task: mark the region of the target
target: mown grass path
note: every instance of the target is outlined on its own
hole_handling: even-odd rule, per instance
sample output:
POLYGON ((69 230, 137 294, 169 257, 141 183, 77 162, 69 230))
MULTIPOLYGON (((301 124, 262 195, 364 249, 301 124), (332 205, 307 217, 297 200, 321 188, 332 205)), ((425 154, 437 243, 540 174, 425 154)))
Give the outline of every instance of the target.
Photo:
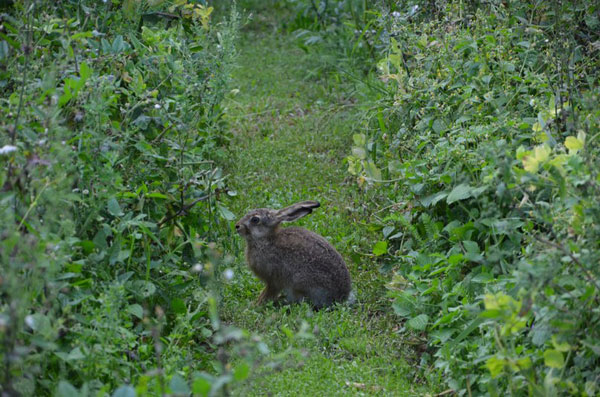
POLYGON ((240 46, 241 54, 232 87, 240 91, 228 100, 228 121, 233 131, 228 168, 230 184, 239 194, 228 204, 240 218, 248 209, 263 207, 279 208, 301 200, 319 200, 322 207, 298 223, 325 236, 343 255, 349 266, 358 300, 356 305, 314 312, 306 305, 256 307, 254 303, 262 288, 261 284, 248 270, 243 257, 243 241, 235 236, 237 256, 234 280, 225 288, 222 306, 223 321, 262 336, 274 355, 293 351, 280 367, 273 368, 265 366, 255 369, 250 379, 234 394, 245 395, 308 395, 321 396, 344 395, 422 395, 431 390, 431 386, 417 375, 415 356, 396 333, 397 321, 385 296, 385 282, 389 276, 383 275, 368 254, 375 238, 366 228, 360 195, 353 182, 348 179, 343 160, 347 154, 359 121, 352 99, 344 94, 338 83, 328 81, 321 75, 317 55, 304 53, 294 43, 291 37, 279 32, 244 32, 240 46), (351 261, 350 256, 361 257, 360 261, 351 261))

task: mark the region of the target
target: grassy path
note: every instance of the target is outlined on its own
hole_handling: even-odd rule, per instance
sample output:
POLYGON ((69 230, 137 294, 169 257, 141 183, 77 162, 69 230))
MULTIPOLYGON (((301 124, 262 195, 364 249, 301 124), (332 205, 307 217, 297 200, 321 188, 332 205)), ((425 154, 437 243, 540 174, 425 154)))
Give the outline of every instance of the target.
POLYGON ((254 302, 263 287, 244 264, 242 239, 236 238, 238 256, 234 280, 224 291, 222 314, 224 321, 263 336, 274 357, 283 352, 293 351, 283 365, 273 368, 264 365, 235 395, 306 395, 325 396, 354 394, 401 395, 422 395, 432 388, 416 376, 416 370, 406 360, 414 356, 395 333, 397 322, 385 297, 385 278, 366 254, 356 263, 350 259, 352 253, 369 252, 374 240, 364 223, 359 196, 352 181, 348 181, 343 160, 348 151, 358 120, 350 98, 344 97, 342 90, 319 76, 316 55, 306 54, 297 48, 290 37, 277 33, 245 32, 242 40, 240 62, 233 86, 240 91, 228 101, 228 117, 234 133, 228 168, 231 183, 239 195, 229 204, 238 217, 251 208, 266 207, 279 208, 300 200, 313 199, 321 202, 321 208, 298 223, 325 236, 345 257, 351 272, 359 302, 354 306, 314 312, 305 305, 255 307, 254 302))

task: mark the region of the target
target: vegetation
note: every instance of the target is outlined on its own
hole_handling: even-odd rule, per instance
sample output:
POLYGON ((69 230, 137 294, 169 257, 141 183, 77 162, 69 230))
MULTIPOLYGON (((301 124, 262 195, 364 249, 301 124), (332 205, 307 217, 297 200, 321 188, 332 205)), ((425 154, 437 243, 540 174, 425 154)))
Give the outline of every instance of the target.
POLYGON ((391 395, 597 395, 600 391, 600 176, 598 139, 600 124, 600 10, 593 1, 486 1, 242 0, 237 5, 186 0, 43 2, 33 0, 0 3, 0 122, 5 133, 0 136, 0 297, 0 390, 7 395, 117 395, 391 395), (318 199, 323 206, 299 223, 325 236, 346 257, 358 302, 315 312, 307 305, 253 305, 262 287, 243 262, 243 241, 234 233, 233 222, 252 207, 278 208, 303 199, 318 199))

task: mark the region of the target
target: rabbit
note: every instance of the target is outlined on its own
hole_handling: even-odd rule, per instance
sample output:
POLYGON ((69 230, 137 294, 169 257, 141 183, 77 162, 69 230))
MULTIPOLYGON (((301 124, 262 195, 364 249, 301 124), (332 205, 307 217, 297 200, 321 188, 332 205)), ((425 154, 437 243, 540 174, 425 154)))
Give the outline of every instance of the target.
POLYGON ((319 207, 320 203, 316 201, 303 201, 279 210, 263 208, 252 210, 235 224, 236 231, 247 241, 246 257, 249 268, 267 285, 256 302, 260 304, 277 300, 282 291, 289 303, 309 301, 315 309, 329 306, 336 302, 344 302, 351 294, 351 278, 344 260, 334 247, 320 235, 300 227, 280 227, 280 223, 293 221, 311 213, 313 209, 319 207))

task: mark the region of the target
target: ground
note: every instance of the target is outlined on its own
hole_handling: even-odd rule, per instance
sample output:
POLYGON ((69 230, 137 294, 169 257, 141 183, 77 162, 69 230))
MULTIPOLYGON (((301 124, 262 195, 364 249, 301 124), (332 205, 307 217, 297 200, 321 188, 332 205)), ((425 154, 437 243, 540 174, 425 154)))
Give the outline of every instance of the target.
POLYGON ((349 177, 344 160, 360 122, 354 99, 344 82, 332 80, 320 65, 318 54, 303 52, 294 42, 294 38, 273 28, 257 31, 246 28, 241 39, 239 63, 232 86, 233 90, 227 102, 227 115, 232 135, 227 170, 231 177, 229 184, 238 194, 227 203, 236 215, 241 218, 248 209, 264 207, 280 208, 301 200, 318 200, 322 207, 296 223, 323 235, 341 252, 349 267, 357 300, 354 305, 341 305, 329 310, 313 311, 306 305, 257 307, 255 303, 263 285, 248 269, 243 256, 244 241, 232 234, 235 257, 234 278, 223 292, 221 311, 222 321, 261 336, 270 348, 273 358, 288 354, 282 365, 258 367, 242 387, 234 390, 236 395, 370 395, 424 395, 436 389, 431 380, 421 379, 416 350, 397 334, 399 320, 392 311, 385 287, 390 275, 382 272, 371 254, 371 248, 376 238, 369 230, 363 204, 366 199, 349 177))

